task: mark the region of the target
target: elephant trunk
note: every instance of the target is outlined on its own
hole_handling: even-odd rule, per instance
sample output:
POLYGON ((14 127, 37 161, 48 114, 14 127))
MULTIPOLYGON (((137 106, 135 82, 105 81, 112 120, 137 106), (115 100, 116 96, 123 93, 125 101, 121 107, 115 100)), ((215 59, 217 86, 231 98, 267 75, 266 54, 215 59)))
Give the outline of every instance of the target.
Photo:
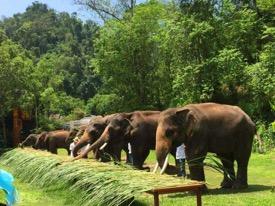
POLYGON ((88 144, 88 140, 86 139, 80 139, 80 140, 75 146, 72 152, 73 152, 73 156, 76 157, 78 155, 78 151, 83 147, 88 144))
POLYGON ((156 152, 157 162, 159 166, 161 169, 161 173, 165 172, 165 170, 168 164, 168 155, 170 151, 172 145, 172 141, 167 138, 163 135, 162 131, 159 131, 159 129, 157 130, 156 143, 156 152))
POLYGON ((32 134, 30 134, 23 142, 19 143, 19 145, 18 146, 22 148, 25 146, 33 146, 35 144, 36 140, 36 135, 32 134))
POLYGON ((103 150, 107 145, 109 140, 108 127, 107 127, 102 134, 98 140, 91 145, 92 149, 96 149, 100 148, 100 150, 103 150))
POLYGON ((75 156, 74 160, 76 160, 84 157, 87 156, 90 151, 95 150, 102 146, 104 144, 105 140, 103 138, 99 138, 98 140, 91 145, 90 145, 88 149, 84 149, 86 150, 80 155, 76 157, 75 155, 74 158, 75 156))

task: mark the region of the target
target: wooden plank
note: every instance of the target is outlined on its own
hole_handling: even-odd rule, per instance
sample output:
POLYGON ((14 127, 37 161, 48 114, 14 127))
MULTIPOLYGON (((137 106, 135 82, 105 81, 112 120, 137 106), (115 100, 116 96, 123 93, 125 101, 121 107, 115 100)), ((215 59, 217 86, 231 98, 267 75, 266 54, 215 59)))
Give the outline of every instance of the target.
POLYGON ((203 188, 204 186, 204 184, 202 183, 196 183, 194 184, 190 184, 189 186, 189 184, 181 186, 170 187, 156 188, 155 188, 151 190, 147 191, 147 193, 153 194, 154 192, 158 192, 160 194, 164 194, 180 192, 196 190, 199 188, 203 188))
POLYGON ((154 197, 154 206, 159 206, 159 195, 161 194, 165 194, 181 192, 190 191, 194 191, 196 194, 196 198, 197 206, 201 206, 202 205, 201 194, 201 190, 204 186, 205 187, 204 183, 199 183, 200 182, 196 183, 188 184, 181 186, 167 187, 159 188, 155 188, 151 190, 147 191, 147 193, 152 194, 154 197))

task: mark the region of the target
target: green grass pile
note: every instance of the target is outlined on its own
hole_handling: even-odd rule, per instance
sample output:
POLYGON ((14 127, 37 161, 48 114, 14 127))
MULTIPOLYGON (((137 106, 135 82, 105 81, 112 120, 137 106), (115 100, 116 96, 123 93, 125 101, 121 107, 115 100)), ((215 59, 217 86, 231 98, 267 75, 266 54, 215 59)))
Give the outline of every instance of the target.
POLYGON ((73 162, 67 161, 70 158, 49 154, 51 153, 29 149, 14 149, 1 156, 0 160, 1 164, 5 165, 12 169, 15 176, 25 182, 44 188, 50 188, 53 186, 68 190, 71 195, 75 197, 75 205, 111 205, 131 204, 135 196, 137 196, 144 192, 157 187, 176 186, 186 184, 190 184, 191 181, 173 177, 172 176, 155 174, 147 172, 136 170, 124 164, 102 163, 92 160, 81 160, 73 162))

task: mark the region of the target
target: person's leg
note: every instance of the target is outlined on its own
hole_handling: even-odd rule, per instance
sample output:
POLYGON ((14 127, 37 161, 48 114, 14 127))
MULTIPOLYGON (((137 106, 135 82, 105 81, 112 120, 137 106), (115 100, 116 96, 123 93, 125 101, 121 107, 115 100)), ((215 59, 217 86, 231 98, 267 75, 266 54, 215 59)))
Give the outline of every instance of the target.
POLYGON ((178 175, 177 176, 181 177, 185 177, 186 176, 185 165, 185 159, 177 159, 178 167, 178 175))

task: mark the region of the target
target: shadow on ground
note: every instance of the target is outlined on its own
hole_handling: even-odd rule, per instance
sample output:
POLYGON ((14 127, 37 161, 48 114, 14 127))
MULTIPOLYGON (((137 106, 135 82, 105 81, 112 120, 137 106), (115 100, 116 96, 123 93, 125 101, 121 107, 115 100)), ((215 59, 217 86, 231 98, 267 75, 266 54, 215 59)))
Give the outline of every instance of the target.
MULTIPOLYGON (((204 191, 203 196, 212 195, 219 195, 230 194, 243 193, 247 193, 263 191, 270 191, 275 193, 274 188, 275 186, 257 185, 248 185, 250 186, 246 189, 238 189, 240 190, 234 189, 221 189, 223 188, 208 189, 205 193, 204 191)), ((171 198, 176 198, 190 196, 196 195, 192 192, 186 192, 184 193, 178 193, 170 195, 168 195, 170 199, 171 198)))

